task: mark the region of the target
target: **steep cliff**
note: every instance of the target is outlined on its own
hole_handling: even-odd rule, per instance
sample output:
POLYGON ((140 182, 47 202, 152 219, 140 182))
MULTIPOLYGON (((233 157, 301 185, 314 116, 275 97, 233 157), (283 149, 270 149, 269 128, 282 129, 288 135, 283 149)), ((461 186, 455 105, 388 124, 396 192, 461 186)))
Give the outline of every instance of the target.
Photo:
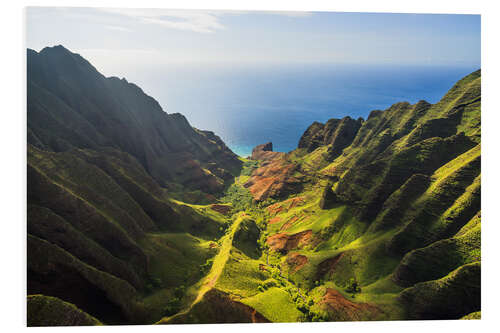
POLYGON ((136 158, 151 176, 162 185, 173 183, 179 183, 191 189, 199 189, 205 192, 214 193, 220 191, 223 187, 225 173, 237 173, 241 163, 238 159, 214 133, 198 130, 191 127, 185 117, 179 113, 167 114, 154 99, 147 95, 137 86, 124 80, 113 77, 107 78, 102 75, 85 59, 61 46, 45 48, 38 53, 28 49, 27 65, 28 85, 28 143, 41 149, 59 152, 77 148, 95 149, 99 147, 112 147, 128 153, 136 158))
MULTIPOLYGON (((193 206, 174 200, 182 194, 193 197, 200 202, 213 202, 239 170, 242 163, 214 133, 192 128, 183 115, 165 113, 155 100, 124 79, 106 78, 84 59, 61 46, 36 51, 28 50, 28 88, 27 92, 28 136, 28 189, 28 243, 28 294, 53 296, 70 303, 106 324, 129 323, 150 323, 160 318, 171 291, 178 287, 194 284, 202 275, 200 268, 213 253, 207 241, 222 236, 229 218, 204 206, 193 206), (164 267, 176 267, 167 272, 164 267), (156 297, 154 303, 146 297, 156 297)), ((84 315, 70 309, 67 315, 76 317, 60 323, 66 325, 90 322, 84 315)))

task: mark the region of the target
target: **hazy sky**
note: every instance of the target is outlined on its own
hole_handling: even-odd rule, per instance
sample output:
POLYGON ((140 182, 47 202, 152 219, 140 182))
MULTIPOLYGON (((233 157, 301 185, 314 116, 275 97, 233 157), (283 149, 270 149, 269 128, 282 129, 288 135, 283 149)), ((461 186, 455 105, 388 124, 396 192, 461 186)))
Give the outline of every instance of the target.
POLYGON ((168 64, 191 63, 308 63, 313 62, 428 65, 471 66, 480 67, 480 15, 384 14, 319 12, 250 12, 228 11, 190 11, 159 9, 54 8, 53 8, 31 7, 27 9, 27 47, 39 50, 46 46, 61 44, 91 61, 105 76, 126 73, 127 68, 168 64))

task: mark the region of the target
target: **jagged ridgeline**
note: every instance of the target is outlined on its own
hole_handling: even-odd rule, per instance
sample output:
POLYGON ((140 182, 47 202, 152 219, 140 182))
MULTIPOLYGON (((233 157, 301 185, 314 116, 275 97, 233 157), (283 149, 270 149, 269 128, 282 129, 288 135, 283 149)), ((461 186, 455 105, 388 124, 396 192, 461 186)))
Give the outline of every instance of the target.
POLYGON ((457 319, 472 313, 468 318, 478 318, 480 312, 481 148, 480 108, 481 98, 481 72, 477 71, 457 82, 439 102, 433 105, 424 101, 413 104, 405 102, 395 104, 384 111, 372 111, 367 120, 350 118, 332 119, 325 124, 314 122, 302 136, 297 150, 268 159, 261 158, 269 153, 259 146, 252 156, 263 161, 244 185, 265 208, 267 221, 267 245, 277 253, 291 280, 302 285, 314 299, 310 311, 322 313, 322 318, 328 320, 391 319, 457 319))
POLYGON ((28 322, 29 326, 173 323, 274 322, 353 320, 376 320, 480 318, 481 207, 480 203, 481 151, 481 72, 474 72, 456 83, 438 104, 398 102, 386 110, 372 111, 367 120, 347 117, 310 125, 295 150, 288 153, 273 152, 271 143, 256 146, 250 159, 237 158, 214 133, 194 129, 181 114, 168 114, 139 88, 123 79, 105 77, 81 57, 60 46, 28 52, 28 322))

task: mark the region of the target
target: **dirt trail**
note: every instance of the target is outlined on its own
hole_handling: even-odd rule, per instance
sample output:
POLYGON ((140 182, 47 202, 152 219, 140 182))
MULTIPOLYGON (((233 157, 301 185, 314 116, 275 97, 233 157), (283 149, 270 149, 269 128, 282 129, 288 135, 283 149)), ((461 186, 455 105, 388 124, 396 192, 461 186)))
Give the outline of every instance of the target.
POLYGON ((229 233, 222 237, 224 238, 221 243, 221 248, 219 252, 216 256, 213 261, 212 267, 210 271, 207 275, 194 302, 191 305, 191 306, 196 303, 199 302, 207 291, 214 287, 224 268, 229 256, 232 245, 234 234, 243 219, 248 214, 244 213, 240 213, 240 215, 236 218, 235 222, 231 225, 229 233))
POLYGON ((210 272, 206 275, 195 299, 187 308, 168 318, 161 319, 158 323, 168 322, 169 318, 172 318, 184 315, 188 313, 196 303, 200 302, 205 294, 212 289, 215 285, 222 272, 229 257, 230 251, 232 247, 232 243, 235 232, 245 216, 249 216, 242 211, 231 226, 229 232, 221 238, 221 244, 219 253, 214 258, 210 272))
POLYGON ((252 323, 256 323, 257 322, 256 319, 256 312, 257 312, 254 308, 251 315, 252 323))

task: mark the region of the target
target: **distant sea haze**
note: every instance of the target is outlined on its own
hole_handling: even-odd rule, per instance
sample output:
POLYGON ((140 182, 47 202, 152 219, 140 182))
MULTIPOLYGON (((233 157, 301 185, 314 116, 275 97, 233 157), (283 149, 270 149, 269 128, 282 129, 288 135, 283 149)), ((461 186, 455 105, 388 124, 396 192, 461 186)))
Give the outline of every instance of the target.
POLYGON ((221 66, 170 66, 155 70, 138 72, 131 79, 157 100, 168 113, 183 113, 194 127, 216 132, 236 154, 243 156, 250 155, 253 147, 272 140, 275 151, 287 152, 296 148, 300 137, 310 124, 315 121, 324 122, 331 118, 341 118, 345 116, 366 118, 371 111, 377 109, 383 110, 395 103, 403 101, 414 103, 422 99, 435 104, 452 86, 459 79, 479 68, 470 66, 456 67, 422 66, 308 65, 273 66, 269 65, 221 66))

